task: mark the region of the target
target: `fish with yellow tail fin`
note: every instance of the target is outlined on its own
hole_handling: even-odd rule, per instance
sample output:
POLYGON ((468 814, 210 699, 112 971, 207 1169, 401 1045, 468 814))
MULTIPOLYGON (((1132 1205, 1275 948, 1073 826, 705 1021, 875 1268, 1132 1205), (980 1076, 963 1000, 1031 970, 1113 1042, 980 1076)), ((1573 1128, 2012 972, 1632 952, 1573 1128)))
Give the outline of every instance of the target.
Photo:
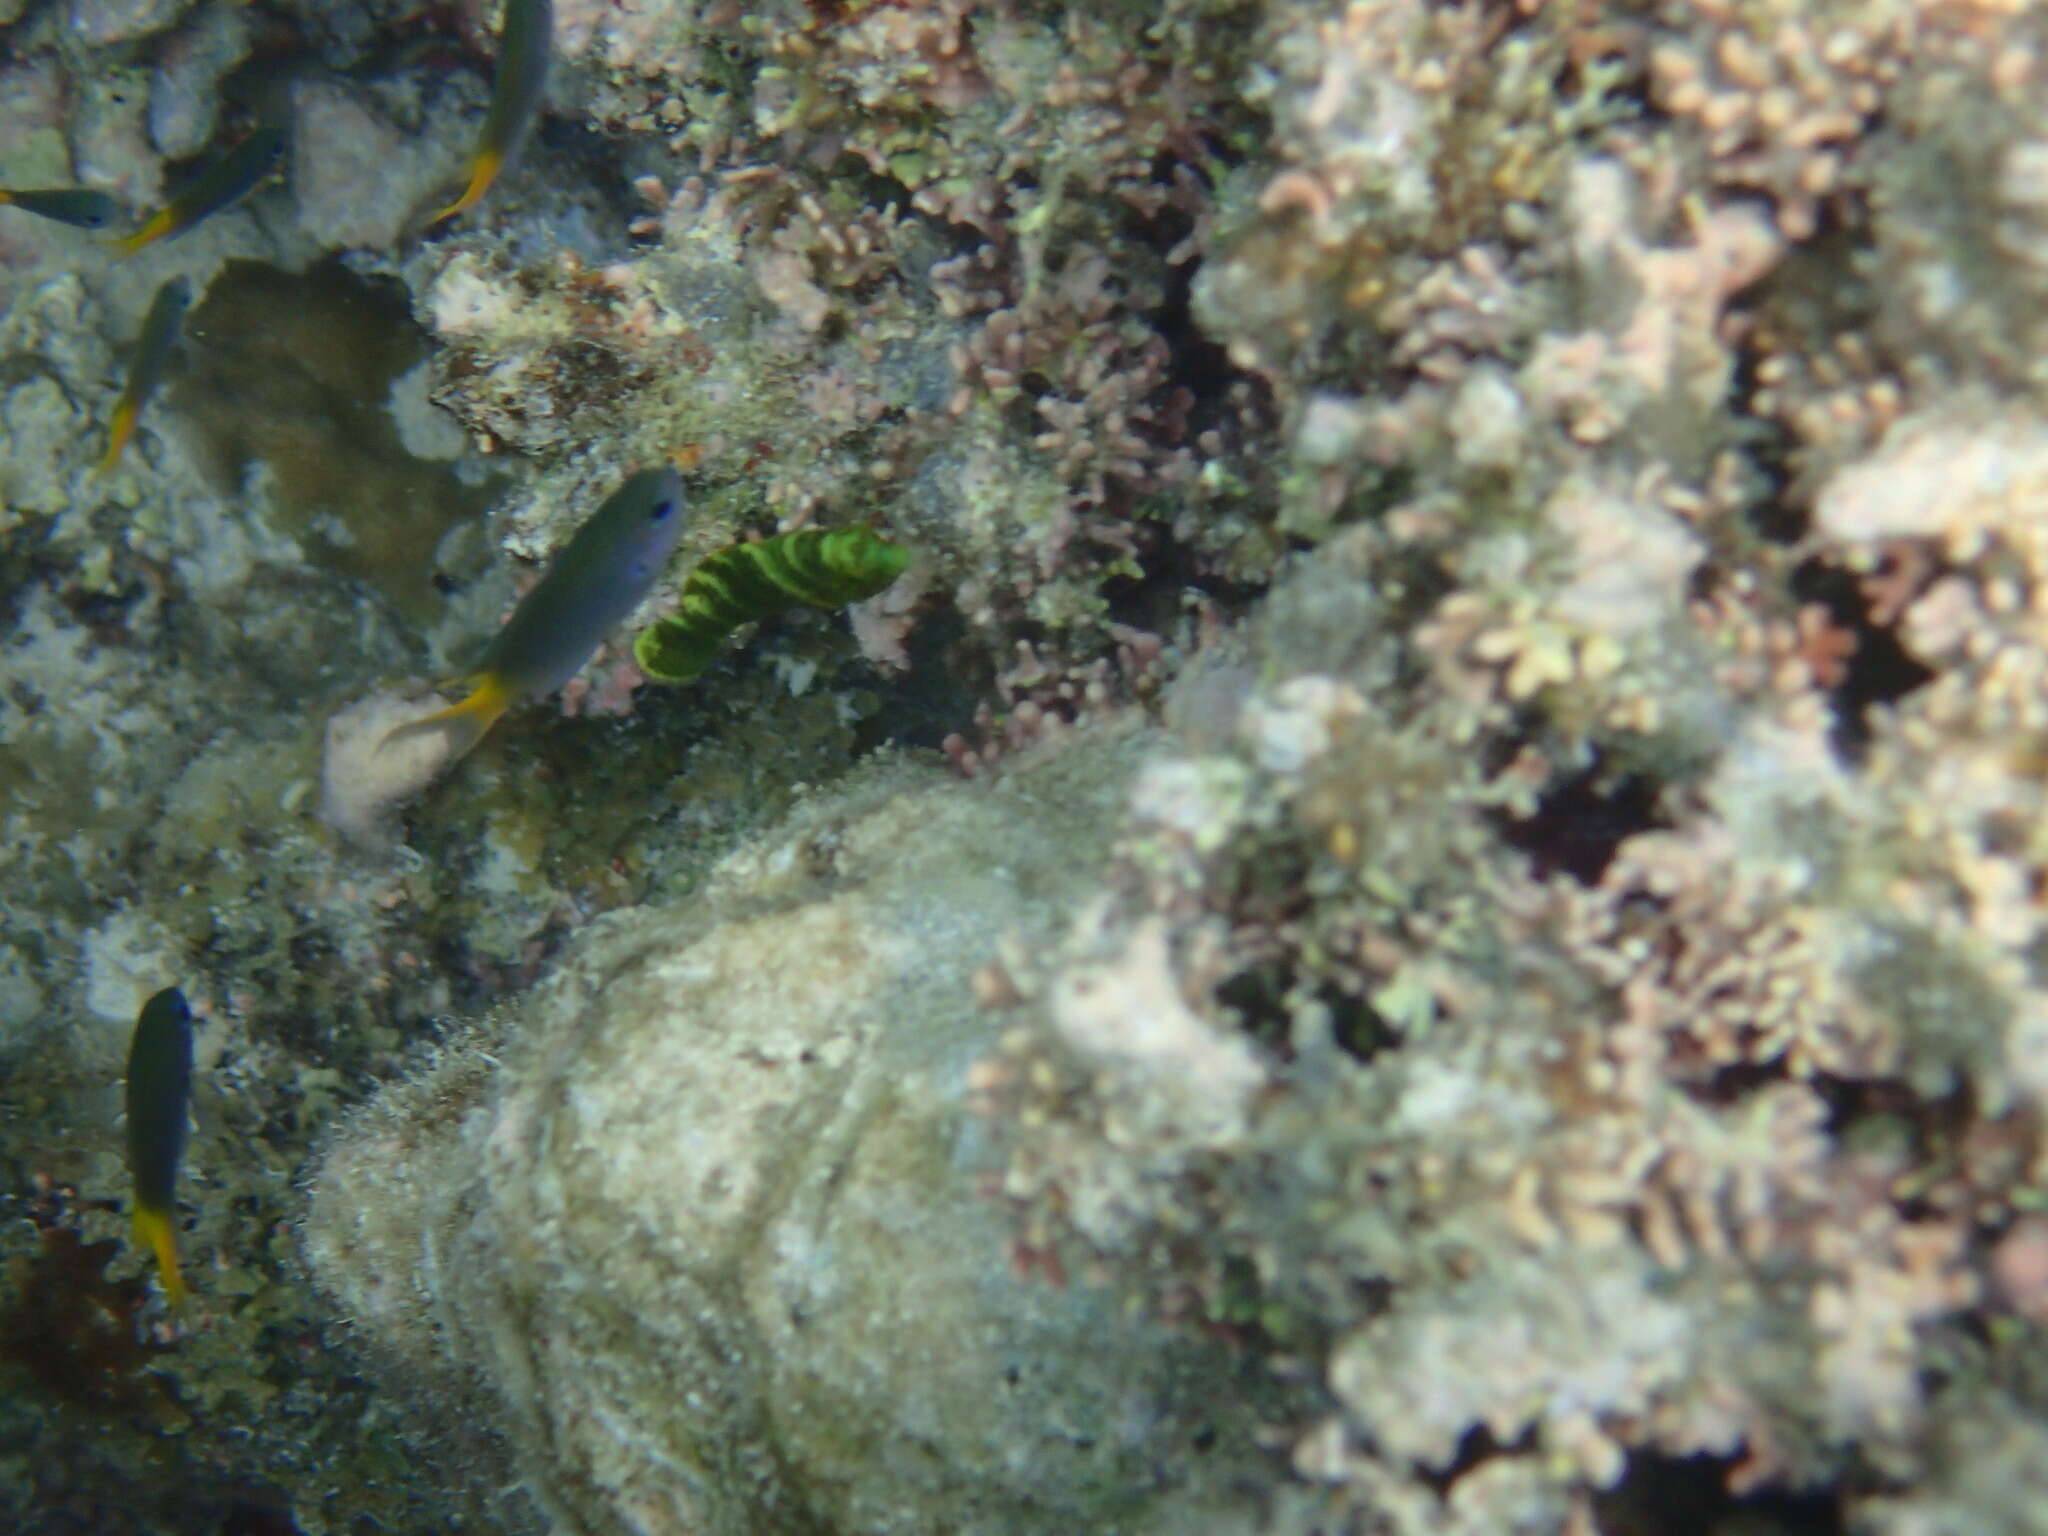
POLYGON ((799 603, 820 608, 838 607, 875 597, 903 574, 910 551, 866 526, 830 530, 806 528, 752 542, 731 545, 710 554, 690 572, 681 590, 677 612, 652 624, 635 638, 635 662, 648 677, 661 682, 688 682, 711 665, 728 634, 738 626, 799 603))
POLYGON ((663 468, 636 473, 579 528, 516 608, 465 682, 471 691, 459 703, 389 732, 378 749, 426 730, 443 730, 451 741, 450 760, 470 750, 512 703, 549 694, 575 676, 606 636, 644 599, 676 546, 684 519, 683 486, 675 471, 663 468))
POLYGON ((110 223, 120 210, 120 204, 109 193, 89 188, 68 187, 41 189, 0 189, 0 205, 16 207, 44 218, 87 229, 99 229, 110 223))
POLYGON ((532 127, 545 93, 553 36, 552 0, 506 0, 497 64, 490 104, 472 160, 467 184, 458 199, 435 214, 430 222, 438 223, 457 216, 480 201, 500 173, 513 161, 532 127))
POLYGON ((102 475, 114 467, 134 433, 141 412, 165 374, 175 342, 191 303, 191 287, 184 277, 172 277, 158 288, 144 322, 126 381, 110 422, 106 448, 94 471, 102 475))
POLYGON ((275 166, 286 145, 287 129, 281 121, 263 120, 237 146, 208 165, 135 232, 109 242, 125 257, 159 240, 178 236, 211 214, 228 207, 259 185, 275 166))
POLYGON ((192 1074, 192 1015, 182 992, 173 986, 156 993, 142 1007, 130 1045, 125 1090, 127 1152, 134 1185, 133 1226, 138 1237, 155 1255, 166 1296, 173 1306, 182 1306, 187 1295, 177 1256, 175 1186, 187 1136, 192 1074))

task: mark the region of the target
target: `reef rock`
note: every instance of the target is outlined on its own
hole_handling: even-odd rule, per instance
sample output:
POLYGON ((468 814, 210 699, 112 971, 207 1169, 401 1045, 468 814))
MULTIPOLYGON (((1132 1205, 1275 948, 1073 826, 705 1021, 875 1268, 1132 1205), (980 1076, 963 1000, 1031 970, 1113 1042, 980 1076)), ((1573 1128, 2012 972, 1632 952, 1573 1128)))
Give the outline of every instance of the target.
POLYGON ((989 1157, 968 1105, 972 1063, 989 1052, 1000 1016, 976 1005, 973 978, 1003 936, 1043 945, 1092 888, 1147 736, 1107 731, 988 785, 898 766, 800 808, 785 827, 733 856, 693 901, 601 919, 505 1027, 357 1113, 324 1159, 307 1236, 314 1267, 373 1342, 435 1394, 480 1378, 493 1389, 527 1484, 563 1528, 580 1532, 991 1532, 1245 1529, 1251 1514, 1228 1491, 1250 1453, 1233 1427, 1248 1420, 1240 1368, 1216 1351, 1131 1320, 1116 1292, 1063 1283, 1015 1262, 1005 1215, 976 1191, 989 1157))

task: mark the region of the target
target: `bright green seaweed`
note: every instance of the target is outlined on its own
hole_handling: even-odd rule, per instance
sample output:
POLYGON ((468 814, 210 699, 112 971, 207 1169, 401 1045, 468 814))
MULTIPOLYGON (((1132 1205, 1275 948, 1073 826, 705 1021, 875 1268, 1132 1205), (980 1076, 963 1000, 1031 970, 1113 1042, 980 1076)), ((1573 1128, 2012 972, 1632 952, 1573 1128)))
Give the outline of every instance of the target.
POLYGON ((820 608, 835 608, 874 597, 895 581, 908 564, 909 551, 866 525, 833 530, 806 528, 755 542, 730 545, 707 556, 684 581, 677 613, 654 623, 635 637, 634 654, 639 667, 650 679, 678 684, 697 677, 711 664, 726 636, 739 625, 799 603, 820 608))

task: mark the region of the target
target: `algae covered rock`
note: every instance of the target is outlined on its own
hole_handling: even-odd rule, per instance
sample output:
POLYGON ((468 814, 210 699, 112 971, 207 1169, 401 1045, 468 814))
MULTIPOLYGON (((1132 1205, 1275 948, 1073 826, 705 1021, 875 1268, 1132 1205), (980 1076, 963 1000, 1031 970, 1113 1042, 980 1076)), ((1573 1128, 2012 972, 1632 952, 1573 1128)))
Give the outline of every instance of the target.
POLYGON ((1145 735, 1117 731, 989 786, 896 767, 800 809, 783 829, 731 858, 697 900, 604 919, 502 1030, 358 1113, 326 1155, 307 1235, 314 1266, 382 1352, 405 1361, 430 1395, 490 1384, 530 1488, 568 1529, 590 1532, 1189 1530, 1243 1526, 1250 1514, 1220 1491, 1245 1461, 1229 1405, 1245 1396, 1230 1359, 1127 1317, 1114 1292, 1016 1273, 1003 1216, 976 1191, 987 1157, 967 1103, 972 1064, 991 1048, 991 1015, 975 1007, 972 978, 1002 937, 1043 944, 1091 890, 1145 735))

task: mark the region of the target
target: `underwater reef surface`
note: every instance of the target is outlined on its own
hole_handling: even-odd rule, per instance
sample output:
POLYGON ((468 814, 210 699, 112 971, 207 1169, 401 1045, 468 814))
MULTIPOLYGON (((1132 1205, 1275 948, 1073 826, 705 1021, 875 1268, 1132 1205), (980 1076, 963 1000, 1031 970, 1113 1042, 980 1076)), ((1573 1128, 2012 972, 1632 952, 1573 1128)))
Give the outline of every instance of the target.
POLYGON ((285 164, 230 205, 119 260, 100 234, 0 208, 0 1524, 23 1533, 568 1529, 1217 1528, 1264 1532, 2043 1531, 2048 1456, 2048 905, 2048 16, 2020 0, 1434 5, 1398 0, 1057 4, 557 0, 546 107, 522 154, 452 220, 499 47, 492 5, 0 0, 0 187, 103 190, 137 227, 256 131, 287 125, 285 164), (353 842, 319 819, 326 722, 377 690, 463 674, 531 578, 629 472, 666 461, 686 473, 690 525, 641 609, 552 703, 521 709, 439 783, 353 842), (767 619, 687 688, 646 684, 630 652, 700 558, 748 536, 859 523, 915 550, 911 571, 872 604, 767 619), (180 1194, 188 1311, 165 1313, 126 1230, 120 1068, 141 1001, 175 983, 196 1013, 194 1123, 180 1194), (92 474, 150 296, 177 276, 198 296, 164 385, 109 472, 92 474), (574 1343, 545 1363, 583 1411, 557 1422, 531 1374, 546 1319, 574 1343), (637 1409, 665 1367, 706 1394, 702 1414, 637 1409), (870 937, 834 967, 815 925, 842 919, 870 937), (779 1179, 759 1230, 720 1209, 779 1179), (459 1278, 426 1261, 451 1234, 476 1258, 459 1278), (964 1332, 928 1366, 912 1323, 964 1332), (549 1206, 558 1158, 592 1208, 549 1206), (783 1303, 822 1284, 814 1338, 783 1303))
POLYGON ((1243 1354, 1127 1314, 1113 1289, 1051 1285, 1013 1260, 1004 1212, 976 1186, 989 1164, 985 1125, 964 1109, 989 1033, 971 976, 998 942, 1049 945, 1094 885, 1146 734, 1101 730, 986 787, 928 765, 891 764, 804 804, 769 835, 727 857, 694 902, 615 913, 589 927, 528 999, 351 1118, 319 1163, 305 1241, 312 1266, 394 1378, 447 1394, 480 1380, 503 1406, 521 1477, 560 1528, 588 1532, 1240 1530, 1256 1515, 1255 1404, 1279 1399, 1243 1354))

